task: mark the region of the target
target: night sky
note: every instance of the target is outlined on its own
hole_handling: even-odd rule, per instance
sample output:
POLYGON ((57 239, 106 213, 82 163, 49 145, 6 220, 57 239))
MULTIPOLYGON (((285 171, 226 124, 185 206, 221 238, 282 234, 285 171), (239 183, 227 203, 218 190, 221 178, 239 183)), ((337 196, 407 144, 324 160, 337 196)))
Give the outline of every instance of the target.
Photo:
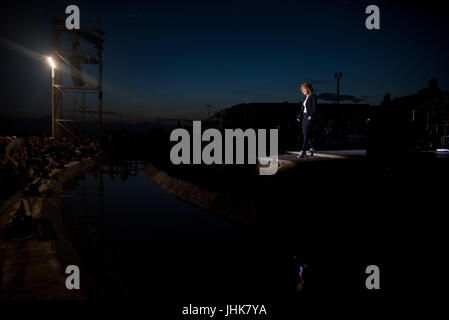
POLYGON ((341 93, 361 99, 360 103, 378 104, 387 91, 394 97, 413 94, 427 85, 429 79, 435 76, 444 92, 449 90, 449 35, 445 11, 425 1, 416 2, 404 1, 258 1, 182 2, 158 1, 45 1, 25 2, 20 0, 1 2, 0 60, 1 66, 1 114, 18 117, 44 117, 50 114, 50 69, 43 58, 51 53, 51 16, 57 15, 65 19, 65 6, 76 3, 81 9, 81 28, 95 26, 97 15, 101 16, 102 28, 105 32, 104 69, 104 110, 123 115, 123 121, 157 121, 163 119, 204 119, 207 113, 204 104, 212 105, 212 112, 243 102, 296 102, 302 99, 298 87, 301 82, 309 81, 314 85, 317 95, 336 92, 335 72, 342 72, 341 93), (380 30, 366 30, 365 25, 365 7, 374 3, 380 7, 380 30))

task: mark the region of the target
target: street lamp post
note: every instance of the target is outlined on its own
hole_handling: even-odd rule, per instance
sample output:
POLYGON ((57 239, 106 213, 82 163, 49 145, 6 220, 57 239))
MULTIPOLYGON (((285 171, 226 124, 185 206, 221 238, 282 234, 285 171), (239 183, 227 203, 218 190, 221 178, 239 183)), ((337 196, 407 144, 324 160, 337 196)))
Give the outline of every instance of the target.
POLYGON ((48 61, 51 67, 52 73, 51 72, 52 82, 51 87, 52 87, 51 91, 52 99, 51 103, 52 111, 52 136, 54 139, 56 131, 55 112, 55 68, 55 64, 52 58, 53 57, 48 57, 48 61))
POLYGON ((340 71, 339 73, 335 73, 334 75, 337 80, 337 102, 335 103, 339 104, 340 88, 340 78, 342 77, 342 73, 340 71))

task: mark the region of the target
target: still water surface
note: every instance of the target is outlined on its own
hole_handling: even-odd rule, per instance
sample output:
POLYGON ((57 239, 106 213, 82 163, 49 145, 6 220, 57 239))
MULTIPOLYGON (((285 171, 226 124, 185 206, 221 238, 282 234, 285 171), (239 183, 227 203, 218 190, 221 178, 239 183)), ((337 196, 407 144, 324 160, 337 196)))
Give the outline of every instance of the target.
POLYGON ((120 296, 143 297, 156 294, 160 297, 187 301, 193 297, 204 298, 255 295, 265 296, 273 294, 274 287, 278 286, 283 266, 279 263, 281 258, 272 239, 222 219, 190 205, 168 194, 160 188, 145 175, 142 163, 123 163, 104 167, 82 177, 74 190, 66 190, 64 201, 64 218, 66 230, 94 277, 114 295, 120 296))

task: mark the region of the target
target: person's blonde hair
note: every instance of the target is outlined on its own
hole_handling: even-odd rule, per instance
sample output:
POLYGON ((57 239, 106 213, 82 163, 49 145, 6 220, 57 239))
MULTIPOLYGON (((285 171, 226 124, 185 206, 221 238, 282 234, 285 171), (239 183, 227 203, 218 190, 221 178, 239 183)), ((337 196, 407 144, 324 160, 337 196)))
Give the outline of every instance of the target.
POLYGON ((305 88, 308 94, 312 94, 313 90, 313 89, 312 85, 308 82, 303 82, 300 87, 302 91, 302 88, 305 88))

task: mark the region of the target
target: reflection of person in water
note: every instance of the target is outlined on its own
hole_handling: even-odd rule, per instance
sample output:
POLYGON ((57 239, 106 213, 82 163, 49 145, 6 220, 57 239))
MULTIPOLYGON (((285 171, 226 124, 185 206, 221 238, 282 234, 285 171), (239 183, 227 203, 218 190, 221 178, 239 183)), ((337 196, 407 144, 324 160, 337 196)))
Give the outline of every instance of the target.
POLYGON ((302 147, 298 157, 302 158, 306 156, 306 150, 308 144, 310 148, 309 151, 312 157, 315 151, 313 147, 311 136, 312 126, 315 119, 317 100, 316 95, 313 94, 313 89, 310 83, 306 82, 301 84, 300 90, 306 97, 300 108, 300 112, 297 117, 297 122, 302 122, 303 140, 302 147))
POLYGON ((306 279, 308 271, 308 265, 302 262, 300 256, 294 255, 289 257, 289 270, 290 285, 292 285, 293 283, 296 293, 301 293, 303 292, 305 287, 306 287, 306 279))
POLYGON ((294 256, 293 259, 295 260, 297 267, 297 282, 296 291, 300 294, 303 290, 305 286, 304 276, 308 267, 307 264, 303 264, 299 262, 296 256, 294 256))

